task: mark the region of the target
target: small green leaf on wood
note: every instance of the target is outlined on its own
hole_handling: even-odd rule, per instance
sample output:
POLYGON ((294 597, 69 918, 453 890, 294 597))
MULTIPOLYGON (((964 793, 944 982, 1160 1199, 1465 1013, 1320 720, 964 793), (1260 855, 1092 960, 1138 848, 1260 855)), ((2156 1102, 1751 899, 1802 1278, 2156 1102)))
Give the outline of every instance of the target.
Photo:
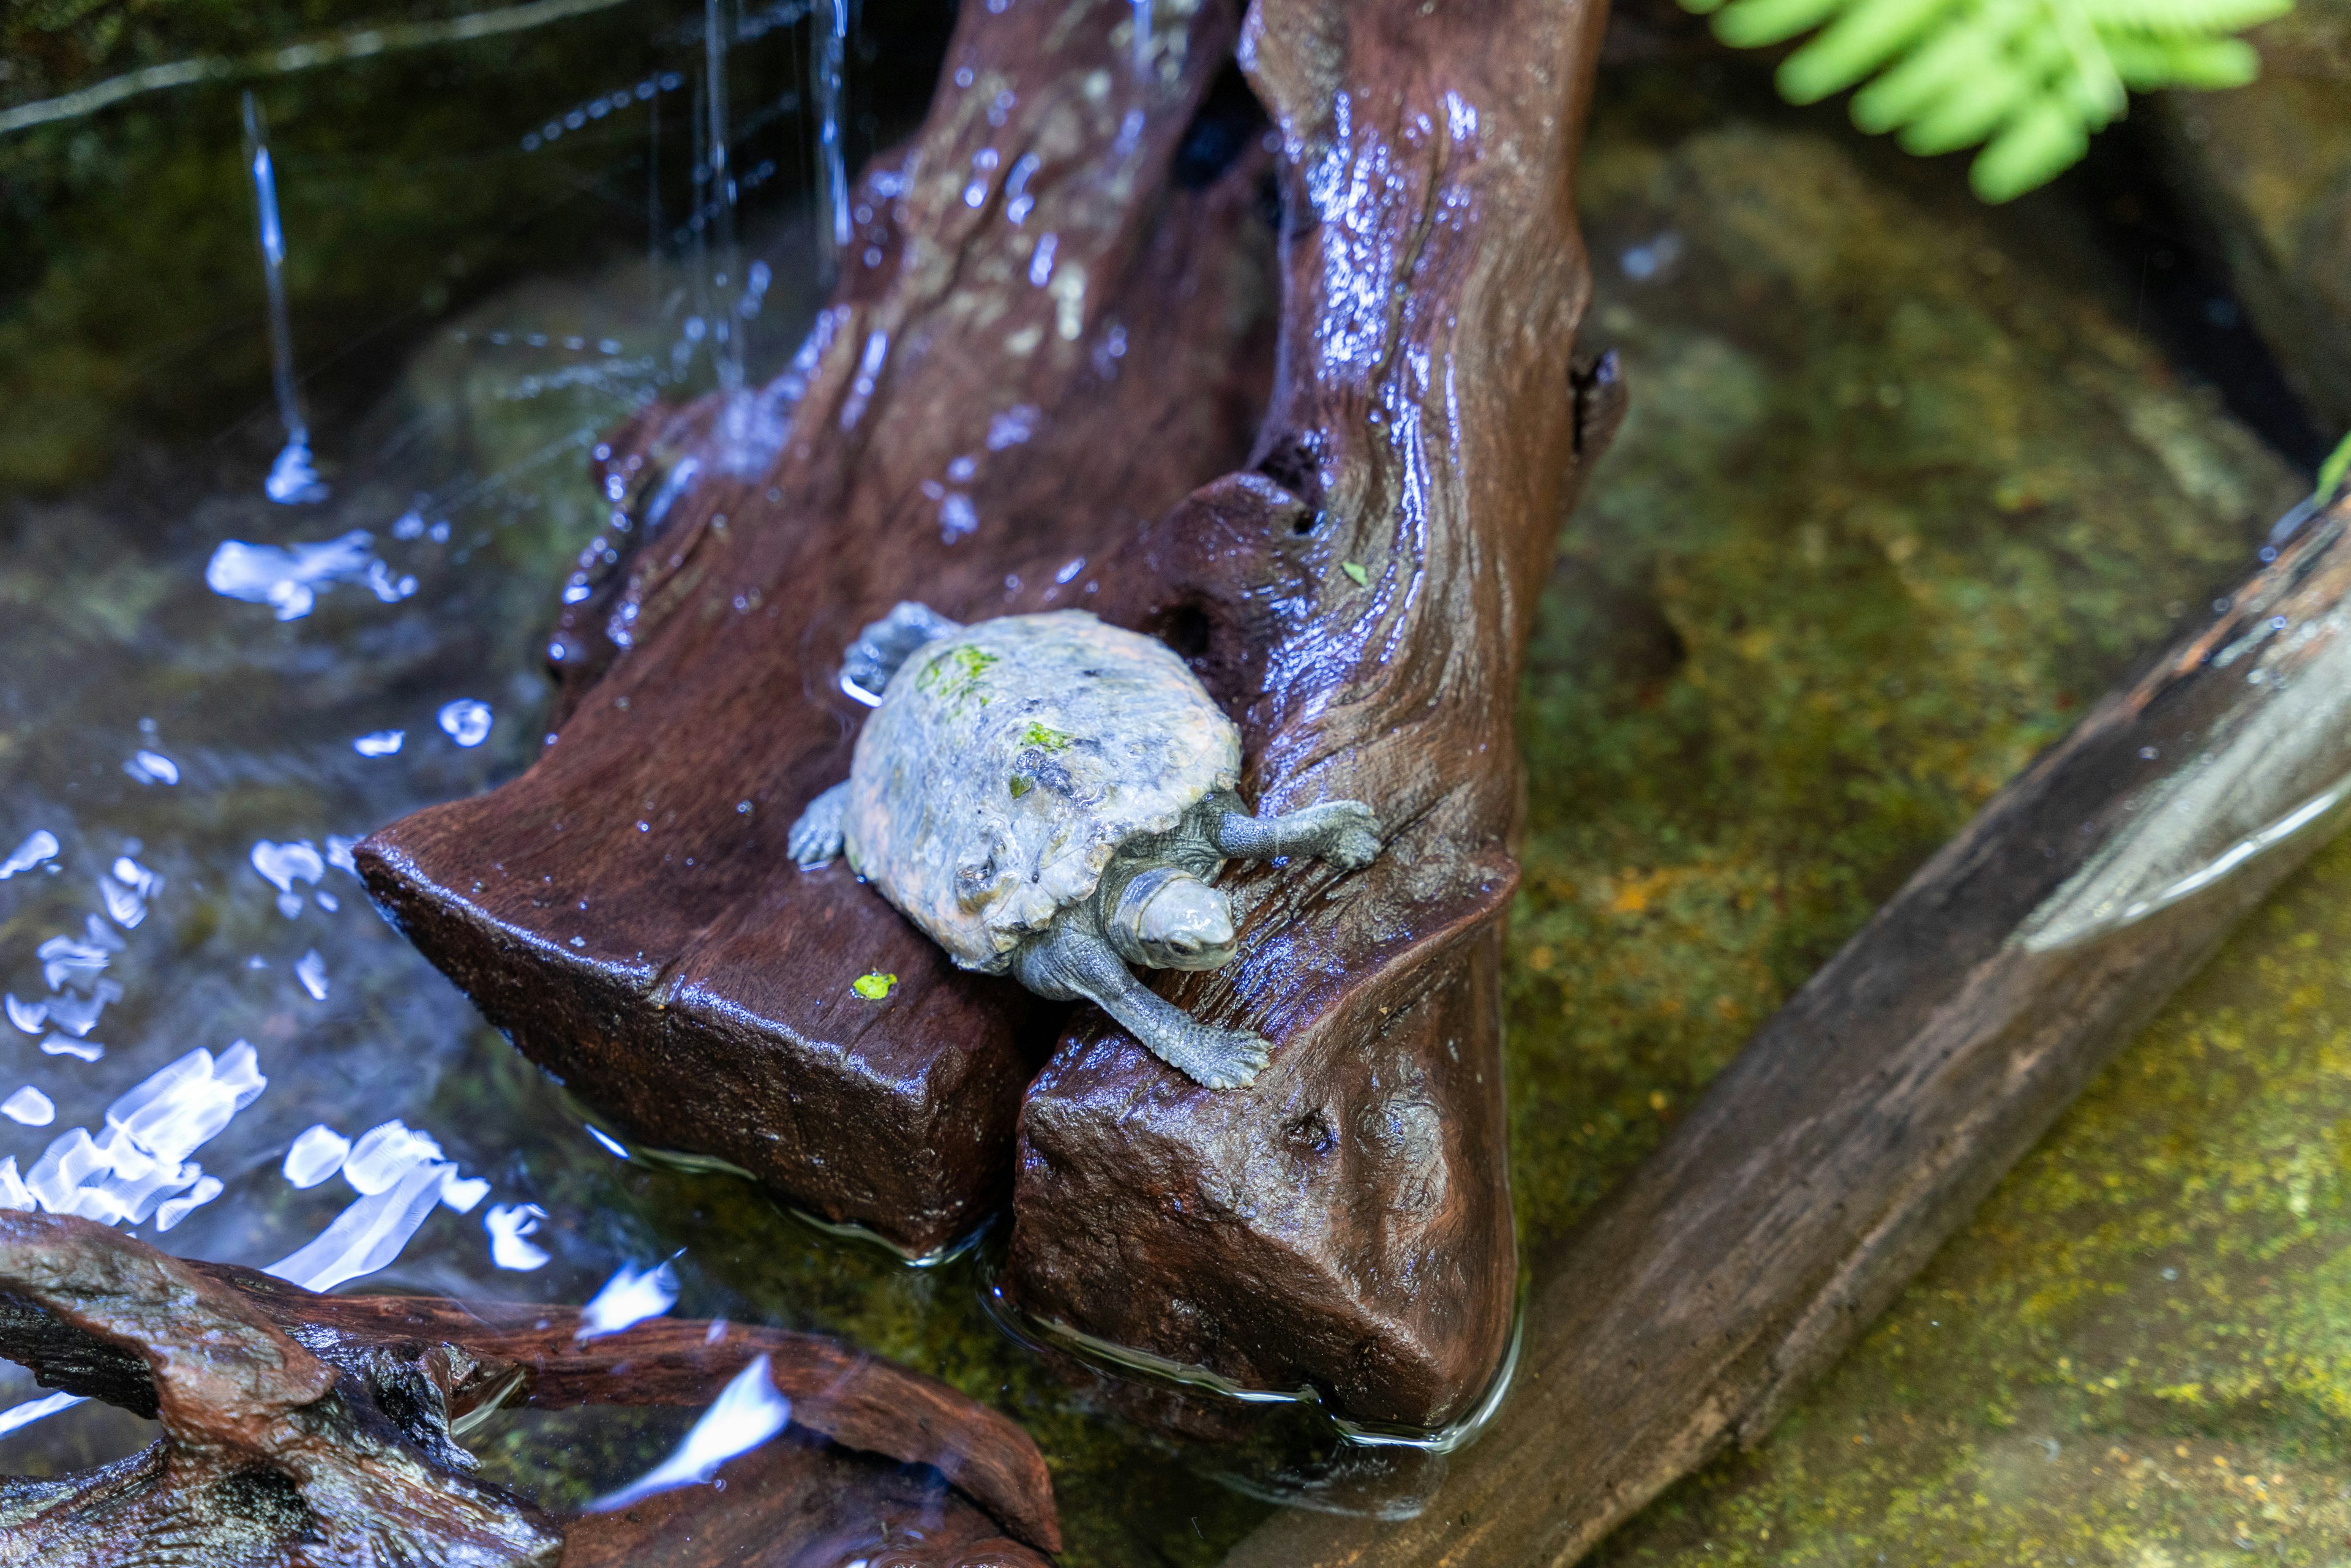
POLYGON ((1359 586, 1368 586, 1368 573, 1366 568, 1361 563, 1352 560, 1345 560, 1341 563, 1342 569, 1350 579, 1359 586))
POLYGON ((858 977, 852 983, 852 988, 859 997, 868 1000, 880 1000, 888 997, 898 981, 895 974, 874 971, 858 977))
POLYGON ((2351 434, 2346 434, 2322 465, 2318 471, 2314 499, 2322 505, 2331 500, 2338 489, 2351 475, 2351 434))

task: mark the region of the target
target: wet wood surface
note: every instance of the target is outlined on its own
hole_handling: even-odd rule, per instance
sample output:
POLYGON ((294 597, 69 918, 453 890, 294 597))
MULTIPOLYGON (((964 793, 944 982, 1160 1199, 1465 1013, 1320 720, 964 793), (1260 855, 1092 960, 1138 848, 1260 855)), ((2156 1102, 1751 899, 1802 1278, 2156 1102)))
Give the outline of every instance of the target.
POLYGON ((2351 749, 2351 504, 2338 500, 2223 601, 2212 618, 2102 704, 2001 793, 1765 1026, 1647 1159, 1535 1269, 1518 1382, 1490 1431, 1462 1455, 1427 1511, 1402 1524, 1300 1513, 1279 1516, 1228 1557, 1233 1568, 1569 1564, 1667 1486, 1730 1443, 1754 1443, 1883 1308, 2101 1067, 2256 903, 2340 826, 2351 749))
POLYGON ((1426 1432, 1473 1409, 1503 1360, 1517 1274, 1499 1061, 1500 926, 1515 882, 1517 674, 1556 528, 1622 402, 1612 371, 1573 361, 1588 284, 1570 180, 1604 13, 1589 0, 1526 0, 1470 14, 1410 5, 1258 5, 1234 72, 1238 7, 1217 0, 1156 20, 1139 48, 1131 5, 1014 4, 965 10, 933 116, 913 151, 865 178, 874 226, 799 365, 747 401, 644 415, 600 459, 622 520, 585 558, 558 637, 560 737, 513 784, 393 824, 357 851, 377 900, 520 1046, 641 1139, 731 1161, 820 1218, 861 1223, 914 1253, 952 1242, 1011 1192, 1016 1215, 1002 1301, 1040 1330, 1245 1387, 1317 1396, 1352 1421, 1426 1432), (782 839, 799 808, 844 774, 858 714, 834 679, 858 626, 904 596, 958 618, 1075 606, 1165 638, 1244 731, 1244 795, 1263 810, 1359 798, 1380 814, 1387 848, 1365 872, 1293 864, 1232 873, 1241 948, 1224 970, 1154 981, 1194 1014, 1267 1035, 1273 1063, 1249 1091, 1200 1090, 1100 1019, 962 972, 843 867, 799 873, 782 839), (899 977, 883 1003, 850 990, 871 969, 899 977), (1283 225, 1276 350, 1270 211, 1283 225))
POLYGON ((235 1288, 291 1337, 339 1365, 365 1360, 392 1344, 412 1360, 447 1346, 449 1416, 462 1418, 484 1402, 549 1410, 612 1403, 644 1406, 707 1405, 754 1357, 767 1355, 772 1385, 792 1401, 792 1422, 840 1445, 936 1470, 1025 1539, 1056 1550, 1061 1541, 1050 1476, 1033 1440, 1013 1421, 942 1383, 822 1336, 737 1323, 653 1317, 616 1333, 580 1340, 579 1309, 519 1303, 459 1302, 438 1297, 319 1295, 239 1267, 196 1263, 191 1269, 235 1288))
POLYGON ((1236 960, 1168 990, 1193 1015, 1272 1040, 1272 1064, 1245 1092, 1206 1092, 1174 1078, 1118 1029, 1084 1013, 1026 1101, 1004 1297, 1032 1319, 1259 1391, 1304 1391, 1348 1420, 1425 1432, 1463 1419, 1491 1383, 1506 1352, 1517 1281, 1499 1052, 1500 928, 1517 880, 1515 704, 1523 650, 1557 528, 1622 404, 1612 362, 1579 371, 1572 358, 1589 287, 1571 182, 1605 8, 1574 0, 1463 7, 1260 1, 1251 8, 1240 57, 1283 141, 1285 224, 1280 369, 1251 470, 1211 484, 1137 539, 1106 576, 1108 612, 1183 646, 1244 732, 1244 792, 1263 811, 1344 798, 1368 801, 1386 828, 1384 854, 1353 874, 1297 864, 1228 873, 1241 933, 1236 960))
POLYGON ((0 1561, 185 1565, 287 1562, 622 1563, 659 1542, 664 1563, 828 1567, 886 1552, 905 1567, 1026 1568, 1061 1543, 1044 1460, 1019 1427, 944 1385, 811 1334, 661 1318, 581 1342, 577 1310, 519 1304, 464 1305, 438 1297, 321 1296, 246 1269, 174 1260, 114 1230, 77 1218, 0 1213, 0 1350, 57 1389, 104 1400, 162 1422, 165 1437, 141 1457, 57 1481, 0 1480, 0 1561), (705 1405, 759 1355, 777 1391, 791 1399, 790 1426, 774 1442, 727 1462, 727 1488, 692 1486, 612 1511, 561 1519, 474 1476, 449 1425, 487 1406, 705 1405))
POLYGON ((559 737, 525 775, 488 795, 415 813, 361 843, 356 859, 380 904, 517 1045, 640 1141, 729 1161, 820 1218, 864 1226, 911 1254, 936 1252, 975 1229, 1008 1195, 1017 1105, 1065 1014, 1005 980, 967 974, 840 865, 803 873, 786 852, 787 830, 811 796, 845 777, 861 708, 836 685, 840 658, 862 624, 907 597, 967 621, 1008 609, 1025 584, 1066 606, 1093 602, 1102 558, 1195 486, 1242 460, 1270 373, 1273 233, 1262 204, 1269 160, 1245 92, 1216 94, 1239 17, 1232 0, 1211 0, 1165 22, 1140 71, 1123 3, 964 8, 930 117, 911 149, 882 158, 860 179, 841 281, 799 361, 774 382, 674 414, 650 410, 601 455, 617 521, 585 555, 557 634, 559 737), (897 977, 886 1000, 864 999, 851 985, 871 970, 897 977))

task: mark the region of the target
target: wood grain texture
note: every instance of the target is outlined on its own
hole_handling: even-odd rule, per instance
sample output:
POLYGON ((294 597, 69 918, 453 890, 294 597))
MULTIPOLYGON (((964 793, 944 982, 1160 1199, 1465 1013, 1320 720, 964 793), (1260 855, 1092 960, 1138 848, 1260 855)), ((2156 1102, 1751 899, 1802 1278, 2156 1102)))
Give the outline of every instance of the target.
POLYGON ((217 1565, 234 1562, 508 1563, 622 1562, 658 1540, 668 1563, 789 1563, 821 1568, 856 1557, 915 1564, 1030 1565, 1061 1545, 1058 1518, 1044 1459, 1021 1428, 945 1385, 812 1334, 659 1318, 581 1343, 577 1309, 515 1303, 462 1304, 441 1297, 322 1296, 244 1268, 175 1260, 119 1232, 78 1218, 0 1213, 0 1354, 30 1366, 44 1384, 160 1419, 166 1436, 140 1458, 58 1482, 0 1481, 0 1561, 217 1565), (585 1405, 705 1406, 758 1356, 793 1409, 785 1437, 728 1464, 729 1490, 694 1487, 612 1512, 557 1521, 504 1490, 475 1480, 449 1425, 488 1403, 563 1410, 585 1405), (314 1557, 300 1555, 306 1518, 325 1512, 332 1523, 314 1557))
POLYGON ((2245 913, 2340 824, 2351 750, 2351 504, 2340 499, 2225 600, 2215 618, 2101 704, 1998 796, 1767 1024, 1645 1163, 1536 1268, 1518 1385, 1491 1430, 1454 1466, 1432 1508, 1401 1525, 1298 1514, 1279 1517, 1231 1554, 1232 1568, 1568 1564, 1673 1480, 1731 1441, 1752 1443, 1886 1303, 2094 1074, 2245 913))
POLYGON ((384 1374, 384 1356, 425 1369, 442 1387, 451 1419, 471 1413, 486 1397, 535 1408, 561 1409, 585 1405, 705 1406, 756 1356, 768 1356, 770 1382, 793 1402, 793 1423, 845 1448, 935 1470, 1020 1537, 1056 1551, 1061 1540, 1050 1475, 1034 1441, 1012 1420, 934 1379, 819 1335, 740 1323, 657 1318, 582 1342, 577 1337, 580 1310, 565 1306, 455 1301, 438 1297, 325 1296, 235 1266, 196 1263, 188 1267, 234 1288, 282 1331, 330 1364, 384 1374))
POLYGON ((847 1453, 803 1435, 789 1434, 722 1468, 725 1492, 705 1487, 664 1493, 622 1511, 574 1519, 567 1526, 562 1568, 1049 1568, 1049 1559, 1020 1542, 1001 1535, 987 1516, 937 1483, 936 1477, 887 1466, 866 1455, 847 1453))
POLYGON ((648 410, 601 457, 616 521, 585 556, 557 637, 560 737, 525 775, 486 796, 417 812, 361 843, 355 857, 378 903, 518 1046, 642 1141, 726 1159, 822 1219, 863 1225, 910 1253, 934 1252, 972 1231, 1005 1197, 1019 1093, 1049 1050, 1064 1014, 1006 980, 967 974, 841 866, 802 873, 786 852, 787 829, 810 796, 845 777, 860 708, 836 688, 840 655, 862 624, 904 597, 972 621, 1042 583, 1066 606, 1091 602, 1102 559, 1196 485, 1242 460, 1262 408, 1271 357, 1272 235, 1259 207, 1270 157, 1244 117, 1230 145, 1201 147, 1200 115, 1238 26, 1237 5, 1210 0, 1163 23, 1149 75, 1137 72, 1120 0, 1026 0, 963 11, 934 109, 914 144, 862 176, 842 280, 795 365, 766 388, 674 413, 648 410), (886 1002, 861 999, 851 981, 876 968, 899 977, 886 1002))
POLYGON ((1244 793, 1261 812, 1361 799, 1381 817, 1386 849, 1363 872, 1293 863, 1227 873, 1242 928, 1238 957, 1220 970, 1158 982, 1191 1014, 1269 1038, 1272 1064, 1247 1091, 1209 1092, 1183 1082, 1118 1030, 1083 1013, 1024 1103, 1005 1300, 1036 1321, 1254 1390, 1306 1393, 1357 1423, 1426 1432, 1463 1417, 1496 1377, 1510 1334, 1517 1270, 1508 1185, 1499 1031, 1499 930, 1514 885, 1519 779, 1512 716, 1521 657, 1556 530, 1621 401, 1612 371, 1579 378, 1570 361, 1589 285, 1570 182, 1604 8, 1575 0, 1453 6, 1259 0, 1249 15, 1241 59, 1281 131, 1286 184, 1280 369, 1252 469, 1211 484, 1138 538, 1104 576, 1105 617, 1160 633, 1184 651, 1244 732, 1244 793))
POLYGON ((64 1390, 114 1399, 161 1422, 164 1436, 140 1455, 92 1471, 46 1480, 0 1477, 0 1563, 119 1568, 221 1568, 239 1564, 353 1568, 385 1563, 442 1563, 455 1568, 552 1568, 562 1549, 559 1525, 527 1500, 475 1479, 437 1423, 408 1419, 397 1394, 322 1359, 285 1334, 239 1292, 181 1261, 89 1220, 0 1211, 0 1354, 26 1363, 64 1390))

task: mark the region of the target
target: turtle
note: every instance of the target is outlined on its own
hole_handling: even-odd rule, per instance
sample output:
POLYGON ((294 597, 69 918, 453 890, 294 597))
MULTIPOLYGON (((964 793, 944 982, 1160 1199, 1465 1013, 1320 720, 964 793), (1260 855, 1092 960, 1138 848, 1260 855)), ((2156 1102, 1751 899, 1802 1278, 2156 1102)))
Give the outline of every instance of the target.
POLYGON ((1049 999, 1092 1001, 1169 1066, 1211 1090, 1247 1086, 1270 1060, 1262 1037, 1200 1023, 1138 982, 1128 965, 1206 971, 1230 960, 1237 942, 1230 901, 1210 883, 1227 860, 1313 856, 1350 872, 1369 863, 1383 849, 1379 822, 1365 802, 1342 799, 1260 818, 1235 792, 1241 762, 1240 733, 1172 648, 1077 609, 1002 616, 964 626, 911 601, 865 628, 843 661, 841 689, 875 708, 855 743, 850 778, 814 797, 789 831, 789 852, 810 871, 839 856, 967 969, 1010 976, 1049 999))

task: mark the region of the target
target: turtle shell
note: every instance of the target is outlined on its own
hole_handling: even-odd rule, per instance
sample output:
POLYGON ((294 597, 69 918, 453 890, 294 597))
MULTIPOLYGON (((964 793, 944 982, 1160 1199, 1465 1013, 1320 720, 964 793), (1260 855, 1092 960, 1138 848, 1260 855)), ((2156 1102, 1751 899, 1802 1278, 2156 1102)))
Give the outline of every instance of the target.
POLYGON ((842 825, 849 863, 967 967, 1000 973, 1017 946, 1070 904, 1090 896, 1119 845, 1138 835, 1168 831, 1210 790, 1234 787, 1241 760, 1238 733, 1176 654, 1156 640, 1107 625, 1081 611, 991 619, 922 645, 893 676, 856 743, 842 825))

